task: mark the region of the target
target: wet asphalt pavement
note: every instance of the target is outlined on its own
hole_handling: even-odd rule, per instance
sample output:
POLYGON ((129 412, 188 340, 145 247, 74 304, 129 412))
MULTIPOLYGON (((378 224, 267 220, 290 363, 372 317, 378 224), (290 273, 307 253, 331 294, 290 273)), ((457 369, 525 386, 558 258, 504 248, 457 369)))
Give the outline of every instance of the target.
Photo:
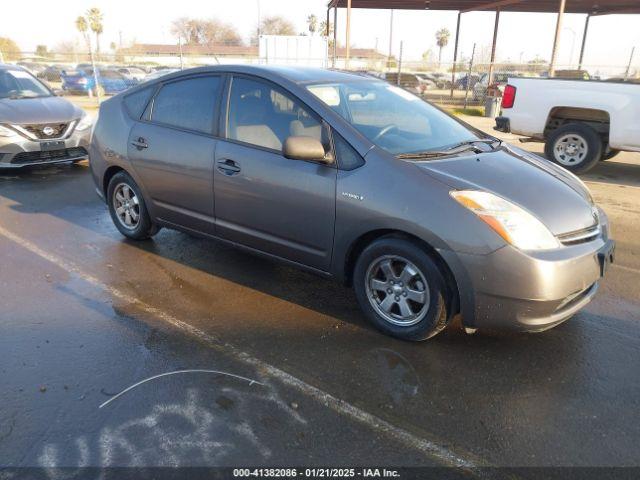
MULTIPOLYGON (((468 337, 456 323, 427 343, 409 344, 380 335, 365 323, 351 291, 341 285, 248 254, 214 242, 163 229, 152 241, 137 243, 122 239, 96 194, 85 164, 0 174, 0 466, 313 465, 640 466, 640 189, 626 180, 588 184, 597 200, 610 216, 617 245, 617 264, 611 267, 594 302, 568 322, 539 335, 484 331, 468 337), (133 384, 155 375, 193 369, 219 372, 186 372, 157 378, 132 389, 100 409, 102 403, 133 384)), ((619 166, 609 161, 595 171, 605 177, 619 166)), ((630 173, 640 180, 640 165, 630 173)))

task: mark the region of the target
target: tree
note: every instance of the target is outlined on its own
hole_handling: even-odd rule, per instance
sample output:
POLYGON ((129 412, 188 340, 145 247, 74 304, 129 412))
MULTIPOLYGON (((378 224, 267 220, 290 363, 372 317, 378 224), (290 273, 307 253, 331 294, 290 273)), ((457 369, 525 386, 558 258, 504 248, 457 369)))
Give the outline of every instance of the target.
POLYGON ((36 48, 36 56, 42 57, 46 57, 50 55, 49 54, 48 49, 46 45, 37 45, 36 48))
POLYGON ((232 25, 214 18, 206 20, 185 17, 181 17, 173 21, 171 25, 171 32, 186 44, 191 45, 212 45, 216 44, 231 45, 242 45, 242 39, 240 35, 232 25))
POLYGON ((307 17, 307 19, 308 29, 311 35, 314 35, 317 30, 318 26, 318 20, 316 15, 312 14, 307 17))
MULTIPOLYGON (((326 20, 322 20, 320 24, 320 28, 319 30, 321 34, 321 35, 326 36, 327 34, 327 24, 326 20)), ((333 34, 333 32, 334 28, 332 23, 330 21, 329 26, 329 30, 328 35, 330 38, 333 34)))
POLYGON ((86 13, 86 18, 88 22, 89 26, 91 30, 95 35, 96 41, 96 53, 99 54, 100 52, 100 36, 103 32, 103 15, 100 9, 94 7, 89 9, 86 13))
POLYGON ((89 35, 88 30, 88 23, 85 17, 79 15, 75 22, 76 29, 80 32, 84 40, 88 51, 92 50, 91 49, 91 44, 89 35))
POLYGON ((442 28, 436 32, 435 37, 436 35, 436 43, 439 48, 438 62, 438 66, 440 66, 442 53, 443 48, 447 46, 449 41, 450 35, 450 31, 446 28, 442 28))
MULTIPOLYGON (((262 35, 274 35, 291 36, 296 35, 296 31, 295 27, 291 21, 281 16, 270 16, 265 18, 261 21, 259 30, 262 35)), ((257 36, 253 36, 250 42, 254 45, 258 43, 257 36)))
POLYGON ((20 50, 18 46, 14 41, 9 38, 5 37, 0 37, 0 62, 5 61, 15 60, 19 59, 20 55, 20 50))

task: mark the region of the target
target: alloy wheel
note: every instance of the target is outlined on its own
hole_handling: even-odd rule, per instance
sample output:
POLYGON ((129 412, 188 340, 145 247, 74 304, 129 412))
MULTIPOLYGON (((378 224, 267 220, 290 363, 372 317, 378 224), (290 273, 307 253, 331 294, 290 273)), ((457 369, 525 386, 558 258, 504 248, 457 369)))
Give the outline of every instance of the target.
POLYGON ((114 190, 113 197, 113 204, 114 210, 119 221, 122 226, 130 230, 135 230, 139 224, 140 218, 140 205, 139 200, 133 189, 127 183, 119 183, 114 190))
POLYGON ((366 276, 366 282, 367 298, 374 309, 383 319, 392 324, 400 326, 411 326, 421 321, 427 313, 430 301, 429 291, 425 276, 416 265, 401 256, 393 255, 385 255, 374 260, 367 269, 366 276))

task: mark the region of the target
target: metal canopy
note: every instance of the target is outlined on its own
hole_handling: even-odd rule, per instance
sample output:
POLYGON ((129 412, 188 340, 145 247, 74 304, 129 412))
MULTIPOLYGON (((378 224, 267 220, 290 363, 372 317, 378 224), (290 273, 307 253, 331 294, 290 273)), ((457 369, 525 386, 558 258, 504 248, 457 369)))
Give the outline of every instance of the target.
MULTIPOLYGON (((490 11, 499 10, 503 12, 515 12, 558 13, 558 0, 351 0, 351 8, 423 10, 444 10, 468 12, 473 11, 490 11)), ((569 0, 566 5, 565 13, 579 13, 595 15, 618 14, 640 14, 640 1, 636 0, 569 0)), ((327 8, 346 8, 349 0, 330 0, 327 8)))

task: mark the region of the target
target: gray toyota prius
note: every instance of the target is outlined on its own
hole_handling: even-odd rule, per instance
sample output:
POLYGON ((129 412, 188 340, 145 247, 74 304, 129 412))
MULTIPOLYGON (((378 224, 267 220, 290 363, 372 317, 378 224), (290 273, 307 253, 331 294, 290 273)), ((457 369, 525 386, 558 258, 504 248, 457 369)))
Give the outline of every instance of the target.
POLYGON ((529 331, 543 331, 568 319, 593 298, 614 252, 607 217, 595 204, 585 185, 574 175, 537 156, 504 143, 461 122, 409 92, 378 79, 336 71, 308 68, 261 66, 217 66, 181 71, 141 85, 102 103, 90 146, 91 169, 98 193, 106 202, 115 225, 124 236, 137 240, 149 239, 163 226, 213 238, 353 285, 360 307, 372 324, 387 334, 407 340, 423 340, 439 333, 458 312, 468 333, 482 327, 513 327, 529 331))
POLYGON ((88 149, 92 119, 82 110, 67 100, 59 97, 46 85, 20 66, 0 64, 0 169, 14 169, 28 166, 67 162, 77 162, 88 158, 88 149))

